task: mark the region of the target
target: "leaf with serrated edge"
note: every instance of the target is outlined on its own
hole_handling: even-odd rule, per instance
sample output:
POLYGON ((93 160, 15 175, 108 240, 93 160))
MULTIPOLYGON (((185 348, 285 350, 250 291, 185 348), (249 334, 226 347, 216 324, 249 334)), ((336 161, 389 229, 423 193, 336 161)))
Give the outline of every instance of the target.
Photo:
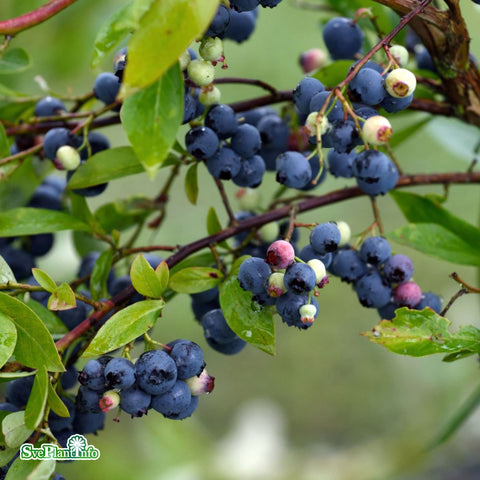
POLYGON ((24 416, 25 418, 25 411, 20 411, 18 412, 14 412, 5 417, 2 423, 2 431, 5 437, 5 440, 8 447, 13 448, 19 447, 31 434, 33 431, 33 429, 28 429, 25 425, 24 416))
POLYGON ((206 267, 191 267, 178 271, 170 277, 169 286, 171 289, 179 293, 198 293, 207 290, 216 286, 222 281, 223 275, 221 271, 217 269, 206 267))
POLYGON ((49 298, 47 306, 49 310, 59 311, 60 310, 67 310, 72 309, 76 307, 76 300, 75 295, 69 284, 63 283, 56 288, 49 298))
POLYGON ((231 275, 219 288, 219 298, 222 311, 229 327, 242 339, 259 349, 271 355, 275 355, 275 332, 273 314, 269 308, 261 308, 255 309, 252 300, 252 294, 242 289, 239 284, 236 276, 231 275))
POLYGON ((142 254, 138 254, 132 263, 130 271, 130 276, 133 286, 141 295, 152 298, 160 298, 163 291, 162 285, 153 268, 152 267, 142 254))
POLYGON ((56 290, 57 286, 54 280, 45 272, 37 268, 33 268, 32 273, 35 279, 41 287, 42 287, 47 291, 51 293, 56 290))
POLYGON ((471 351, 475 353, 480 353, 480 330, 472 326, 462 327, 458 332, 450 333, 448 329, 451 322, 446 318, 439 315, 429 308, 425 308, 421 311, 413 310, 404 307, 396 310, 396 317, 392 320, 383 320, 370 331, 361 333, 371 341, 383 346, 394 353, 418 357, 436 353, 451 354, 458 352, 471 351))
POLYGON ((183 79, 178 65, 174 65, 159 79, 151 85, 139 91, 125 100, 121 110, 121 119, 127 135, 138 158, 149 176, 153 178, 166 158, 169 151, 176 139, 177 132, 183 120, 183 98, 184 94, 183 79))
POLYGON ((31 368, 38 368, 45 366, 48 371, 57 372, 61 372, 65 370, 62 363, 54 343, 52 337, 41 320, 32 310, 19 300, 2 293, 0 293, 0 311, 10 319, 14 323, 17 330, 17 340, 14 352, 16 360, 31 368))
POLYGON ((0 367, 3 367, 12 355, 14 351, 17 339, 17 332, 14 323, 6 316, 0 311, 0 367))
POLYGON ((162 300, 146 300, 129 306, 121 310, 111 317, 100 329, 82 356, 85 358, 100 355, 111 351, 123 346, 132 341, 152 328, 160 314, 165 302, 162 300))
POLYGON ((25 416, 24 418, 26 427, 32 429, 36 428, 42 420, 47 400, 49 379, 45 367, 38 368, 34 381, 31 393, 28 400, 25 410, 25 416))

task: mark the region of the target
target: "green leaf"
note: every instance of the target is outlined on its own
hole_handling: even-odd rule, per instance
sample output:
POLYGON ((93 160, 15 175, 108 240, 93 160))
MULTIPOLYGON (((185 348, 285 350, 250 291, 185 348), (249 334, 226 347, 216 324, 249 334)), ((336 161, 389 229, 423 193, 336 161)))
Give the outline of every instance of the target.
POLYGON ((6 157, 10 155, 10 150, 9 143, 4 126, 0 123, 0 158, 2 158, 6 157))
POLYGON ((48 309, 56 311, 61 310, 68 310, 76 307, 76 300, 75 295, 70 285, 64 282, 54 290, 48 300, 48 309))
MULTIPOLYGON (((221 231, 222 227, 214 207, 210 207, 207 216, 207 231, 208 235, 212 235, 217 233, 221 231)), ((218 243, 221 247, 228 249, 228 245, 224 240, 218 243)))
POLYGON ((392 148, 396 147, 406 140, 420 131, 422 127, 429 123, 433 118, 433 116, 429 115, 420 119, 415 122, 410 123, 405 127, 401 129, 393 131, 392 137, 389 143, 392 148))
POLYGON ((141 17, 148 9, 153 0, 137 0, 126 5, 115 12, 102 26, 98 32, 94 42, 94 51, 91 66, 93 68, 97 67, 103 57, 113 49, 124 38, 139 27, 139 21, 141 17))
POLYGON ((198 293, 210 289, 220 284, 224 277, 222 272, 218 269, 207 267, 189 267, 176 272, 170 277, 169 286, 171 289, 179 293, 189 293, 187 294, 198 293))
POLYGON ((338 60, 333 63, 322 68, 316 72, 313 76, 322 82, 325 86, 329 86, 333 87, 337 85, 345 79, 350 68, 354 62, 350 60, 338 60))
POLYGON ((128 137, 139 160, 150 177, 153 178, 167 156, 170 149, 175 142, 178 129, 182 122, 183 116, 183 78, 178 65, 174 65, 164 75, 151 85, 139 91, 125 100, 121 110, 121 119, 128 137))
POLYGON ((69 331, 62 321, 53 313, 38 302, 31 298, 25 303, 29 308, 34 311, 44 324, 52 335, 64 335, 69 331))
POLYGON ((10 319, 10 318, 4 315, 0 311, 0 367, 3 367, 12 355, 14 351, 17 339, 17 332, 14 323, 10 319))
POLYGON ((110 250, 106 250, 100 254, 93 268, 90 279, 90 291, 94 300, 99 300, 100 298, 108 296, 107 289, 107 280, 111 269, 113 258, 113 252, 110 250))
POLYGON ((431 198, 426 197, 416 194, 396 190, 389 192, 407 220, 412 223, 432 223, 437 224, 453 233, 472 246, 476 248, 480 243, 480 229, 473 225, 457 217, 431 198))
POLYGON ((396 316, 392 321, 383 320, 370 331, 361 334, 373 342, 382 345, 394 353, 416 357, 430 355, 435 353, 452 354, 457 352, 470 351, 474 353, 480 353, 480 330, 472 326, 462 327, 457 333, 450 333, 448 329, 451 323, 448 319, 439 315, 427 307, 421 311, 411 310, 405 307, 396 310, 396 316))
POLYGON ((449 420, 443 427, 441 431, 434 439, 428 447, 429 450, 436 448, 450 438, 470 416, 480 404, 480 386, 478 386, 467 399, 454 413, 449 420))
MULTIPOLYGON (((3 449, 0 449, 0 466, 4 466, 15 456, 18 451, 18 448, 12 448, 4 447, 2 444, 3 449)), ((3 419, 4 416, 0 416, 0 419, 3 419)), ((3 438, 3 432, 1 435, 2 435, 3 438)))
POLYGON ((78 189, 100 184, 119 178, 144 172, 143 169, 131 147, 117 147, 102 151, 92 156, 77 169, 71 178, 67 186, 68 189, 78 189))
POLYGON ((7 446, 11 448, 16 448, 20 446, 31 434, 33 430, 26 427, 25 422, 25 411, 20 411, 18 412, 14 412, 6 416, 2 422, 2 431, 4 435, 7 446))
POLYGON ((20 207, 0 213, 0 236, 8 237, 26 235, 32 235, 42 233, 49 233, 64 230, 76 230, 89 231, 90 229, 85 223, 65 213, 57 211, 38 208, 20 207))
POLYGON ((140 88, 150 85, 162 76, 173 65, 177 62, 180 56, 194 40, 202 35, 207 28, 218 7, 218 0, 154 0, 149 9, 141 18, 139 27, 130 40, 128 46, 128 61, 123 80, 121 94, 124 98, 135 88, 140 88))
POLYGON ((14 275, 10 267, 6 261, 5 261, 1 255, 0 256, 0 283, 2 284, 6 284, 11 281, 16 283, 16 280, 14 275))
POLYGON ((127 199, 119 199, 107 204, 101 206, 95 213, 95 217, 106 232, 111 232, 114 230, 122 231, 143 222, 152 211, 151 200, 144 196, 137 195, 127 199))
POLYGON ((69 196, 71 208, 72 215, 85 223, 90 226, 93 233, 96 233, 102 235, 106 233, 102 228, 97 218, 91 212, 85 197, 81 195, 76 194, 73 192, 69 192, 69 196))
POLYGON ((6 383, 18 378, 34 375, 35 374, 34 370, 33 372, 22 372, 19 371, 15 372, 0 372, 0 383, 6 383))
POLYGON ((66 418, 70 417, 70 413, 68 409, 60 398, 58 394, 55 390, 51 382, 48 382, 48 395, 47 399, 49 407, 58 415, 62 417, 66 418))
POLYGON ((103 354, 111 351, 123 346, 132 341, 152 328, 166 303, 162 300, 145 300, 129 306, 121 310, 111 317, 100 329, 82 356, 86 358, 103 354))
POLYGON ((30 65, 30 58, 27 52, 20 48, 11 48, 4 53, 0 59, 0 74, 6 74, 17 73, 26 70, 30 65))
POLYGON ((167 263, 163 260, 158 266, 155 270, 155 273, 160 283, 162 292, 167 288, 169 280, 169 268, 167 263))
POLYGON ((77 232, 73 232, 73 241, 76 251, 80 257, 84 257, 86 255, 91 252, 103 251, 107 248, 106 243, 98 240, 90 234, 83 232, 75 231, 77 232))
POLYGON ((49 379, 45 367, 41 367, 37 371, 34 381, 31 393, 28 400, 25 410, 25 426, 30 429, 35 429, 42 420, 47 400, 49 379))
POLYGON ((57 372, 61 372, 65 370, 62 363, 52 338, 47 329, 38 316, 28 307, 20 301, 0 292, 0 311, 11 320, 15 324, 17 331, 17 341, 14 352, 15 358, 27 367, 36 368, 46 367, 48 371, 57 372))
POLYGON ((32 460, 25 461, 18 457, 9 469, 5 480, 17 480, 21 479, 30 480, 50 480, 55 469, 56 465, 56 460, 52 459, 32 460))
POLYGON ((185 176, 185 190, 188 200, 194 205, 196 205, 198 197, 198 162, 194 162, 188 169, 185 176))
POLYGON ((221 309, 230 328, 242 339, 259 349, 271 355, 275 355, 275 332, 273 315, 271 309, 267 308, 256 308, 255 304, 252 300, 252 294, 242 289, 239 284, 236 276, 230 275, 226 281, 222 283, 219 289, 219 297, 221 309))
POLYGON ((41 287, 42 287, 47 291, 51 293, 57 289, 57 286, 54 280, 45 272, 37 268, 33 268, 32 273, 35 279, 41 287))
POLYGON ((132 263, 130 271, 130 276, 133 286, 141 295, 152 298, 161 298, 163 290, 162 284, 156 274, 156 273, 152 267, 142 254, 138 254, 132 263))
POLYGON ((385 235, 389 240, 393 240, 401 244, 406 245, 424 253, 456 264, 473 265, 480 265, 480 250, 467 243, 461 238, 438 224, 418 223, 407 225, 385 235))

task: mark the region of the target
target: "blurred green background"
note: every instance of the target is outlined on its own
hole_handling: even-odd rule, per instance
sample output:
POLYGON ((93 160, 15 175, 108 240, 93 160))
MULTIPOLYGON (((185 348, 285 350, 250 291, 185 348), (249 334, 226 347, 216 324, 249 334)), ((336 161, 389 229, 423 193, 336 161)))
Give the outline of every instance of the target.
MULTIPOLYGON (((202 399, 194 417, 182 422, 169 421, 154 413, 133 421, 124 414, 117 425, 109 416, 104 431, 88 440, 102 451, 97 462, 78 462, 57 467, 70 480, 90 478, 195 480, 226 479, 280 479, 351 480, 442 478, 438 473, 476 462, 480 445, 480 411, 473 415, 447 444, 426 454, 424 448, 479 383, 479 363, 474 357, 446 365, 439 357, 413 359, 394 355, 359 336, 379 321, 376 312, 360 307, 351 288, 334 277, 319 298, 320 314, 313 328, 301 332, 277 323, 277 354, 273 358, 249 346, 237 356, 226 357, 208 348, 190 310, 188 296, 179 295, 167 305, 152 337, 165 343, 175 338, 189 338, 204 347, 209 373, 217 378, 214 393, 202 399)), ((126 2, 107 0, 81 0, 49 22, 23 33, 11 43, 29 51, 34 66, 25 73, 1 78, 2 82, 21 91, 42 95, 35 77, 42 77, 53 92, 81 94, 91 89, 97 73, 89 68, 96 32, 112 12, 126 2)), ((299 9, 293 0, 284 0, 277 9, 260 11, 256 32, 245 44, 224 43, 229 70, 218 70, 219 76, 239 76, 262 79, 281 89, 292 89, 302 77, 297 56, 306 49, 322 46, 318 12, 299 9)), ((395 151, 405 172, 465 171, 473 156, 470 129, 449 121, 423 129, 395 151), (438 142, 439 132, 465 132, 468 143, 447 145, 438 142)), ((181 178, 173 190, 165 222, 160 231, 143 235, 140 243, 183 244, 206 234, 205 219, 208 208, 214 204, 223 221, 227 221, 210 176, 201 168, 199 205, 193 207, 184 195, 181 178)), ((432 259, 397 245, 394 250, 411 255, 415 263, 415 279, 424 290, 440 293, 447 301, 459 288, 448 276, 454 270, 471 283, 478 284, 477 270, 432 259)), ((341 219, 349 223, 354 233, 362 232, 373 220, 368 199, 357 199, 301 215, 299 221, 316 222, 341 219)), ((138 193, 157 195, 167 174, 162 170, 152 182, 144 174, 111 183, 104 195, 88 201, 92 208, 122 196, 138 193)), ((55 250, 39 263, 58 280, 74 278, 79 261, 68 234, 57 234, 55 250)), ((478 186, 452 186, 446 208, 478 225, 480 192, 478 186)), ((471 323, 480 328, 479 298, 471 294, 458 301, 449 312, 454 327, 471 323)), ((480 10, 466 0, 461 3, 472 35, 472 51, 480 57, 480 10)), ((399 211, 388 196, 378 201, 387 232, 406 223, 399 211)), ((44 2, 2 0, 0 11, 2 20, 34 8, 44 2)), ((224 103, 264 94, 254 87, 221 86, 224 103)), ((103 130, 114 146, 128 144, 122 129, 117 126, 103 130)), ((330 178, 315 192, 321 194, 354 182, 330 178)), ((276 184, 270 172, 261 188, 264 207, 276 184)), ((415 191, 442 193, 441 186, 411 189, 415 191)), ((111 58, 102 65, 103 70, 111 70, 111 58)), ((307 232, 302 232, 301 247, 307 242, 307 232)), ((236 189, 227 185, 231 199, 236 189)))

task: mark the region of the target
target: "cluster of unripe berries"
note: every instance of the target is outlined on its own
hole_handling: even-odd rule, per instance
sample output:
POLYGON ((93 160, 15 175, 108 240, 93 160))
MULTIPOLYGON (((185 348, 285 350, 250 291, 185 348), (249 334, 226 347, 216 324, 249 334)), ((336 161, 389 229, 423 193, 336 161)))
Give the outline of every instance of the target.
MULTIPOLYGON (((10 267, 14 275, 17 280, 24 279, 31 275, 31 271, 35 266, 35 259, 45 255, 50 251, 53 246, 55 236, 51 233, 45 233, 19 237, 10 237, 0 238, 0 254, 10 267)), ((61 209, 62 205, 61 201, 65 186, 65 181, 54 176, 50 176, 45 178, 41 184, 35 190, 28 204, 28 207, 45 209, 57 211, 61 209)))

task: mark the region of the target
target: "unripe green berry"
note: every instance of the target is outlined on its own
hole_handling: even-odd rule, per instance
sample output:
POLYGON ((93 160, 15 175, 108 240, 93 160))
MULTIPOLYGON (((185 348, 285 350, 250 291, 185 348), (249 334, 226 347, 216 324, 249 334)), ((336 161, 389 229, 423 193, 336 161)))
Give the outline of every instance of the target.
POLYGON ((349 224, 344 221, 337 221, 336 224, 340 232, 341 238, 339 243, 339 247, 341 247, 345 245, 350 242, 351 236, 351 230, 349 224))
POLYGON ((404 46, 400 45, 394 45, 389 48, 390 53, 401 67, 405 67, 407 64, 409 59, 409 55, 408 51, 404 46))
POLYGON ((258 189, 246 188, 240 188, 235 195, 237 199, 240 210, 252 211, 256 209, 259 205, 261 201, 261 195, 258 189))
POLYGON ((269 276, 268 281, 268 294, 272 297, 277 298, 287 291, 287 290, 284 284, 284 273, 278 272, 274 272, 269 276))
POLYGON ((312 259, 307 262, 307 264, 314 270, 316 277, 316 284, 320 283, 326 275, 326 269, 324 264, 321 260, 317 259, 312 259))
POLYGON ((185 382, 188 386, 190 390, 192 395, 197 396, 203 394, 208 394, 213 390, 215 377, 210 376, 205 368, 204 368, 200 374, 196 376, 186 379, 185 382))
POLYGON ((120 403, 120 396, 116 391, 112 390, 105 392, 99 402, 99 406, 100 408, 103 412, 107 412, 117 407, 120 403))
POLYGON ((301 318, 301 322, 305 324, 309 324, 313 323, 314 320, 317 313, 317 308, 312 304, 305 304, 300 307, 299 311, 301 318))
POLYGON ((191 60, 190 54, 188 50, 188 49, 184 51, 179 58, 180 67, 182 71, 186 69, 187 69, 188 66, 191 60))
POLYGON ((223 41, 218 37, 213 38, 211 37, 206 37, 201 43, 199 49, 199 53, 202 58, 207 61, 213 62, 222 61, 224 52, 223 41))
POLYGON ((206 86, 212 83, 215 77, 215 71, 213 65, 209 62, 199 59, 195 59, 190 62, 187 68, 189 78, 198 86, 206 86))
MULTIPOLYGON (((308 135, 312 136, 317 134, 317 126, 318 112, 311 112, 308 116, 305 122, 305 127, 307 131, 308 135)), ((324 134, 327 130, 329 126, 329 123, 326 115, 323 115, 320 120, 319 124, 319 128, 320 134, 324 134)))
POLYGON ((392 127, 388 119, 380 115, 376 115, 369 118, 365 121, 362 127, 362 131, 364 138, 366 142, 372 145, 382 145, 388 142, 392 134, 392 127))
POLYGON ((262 241, 266 243, 270 243, 274 241, 279 235, 279 226, 277 222, 271 222, 262 226, 258 231, 260 237, 262 241))
POLYGON ((59 147, 56 153, 56 163, 60 165, 63 169, 68 170, 74 170, 80 165, 81 161, 80 155, 78 151, 74 148, 68 145, 64 145, 59 147))
POLYGON ((208 106, 220 103, 221 97, 221 92, 215 85, 211 85, 201 91, 199 95, 199 100, 203 105, 208 106))
POLYGON ((403 68, 397 68, 399 69, 392 70, 387 76, 385 80, 385 87, 388 93, 392 96, 396 98, 402 98, 410 96, 415 91, 416 85, 416 78, 414 74, 408 70, 403 68))

